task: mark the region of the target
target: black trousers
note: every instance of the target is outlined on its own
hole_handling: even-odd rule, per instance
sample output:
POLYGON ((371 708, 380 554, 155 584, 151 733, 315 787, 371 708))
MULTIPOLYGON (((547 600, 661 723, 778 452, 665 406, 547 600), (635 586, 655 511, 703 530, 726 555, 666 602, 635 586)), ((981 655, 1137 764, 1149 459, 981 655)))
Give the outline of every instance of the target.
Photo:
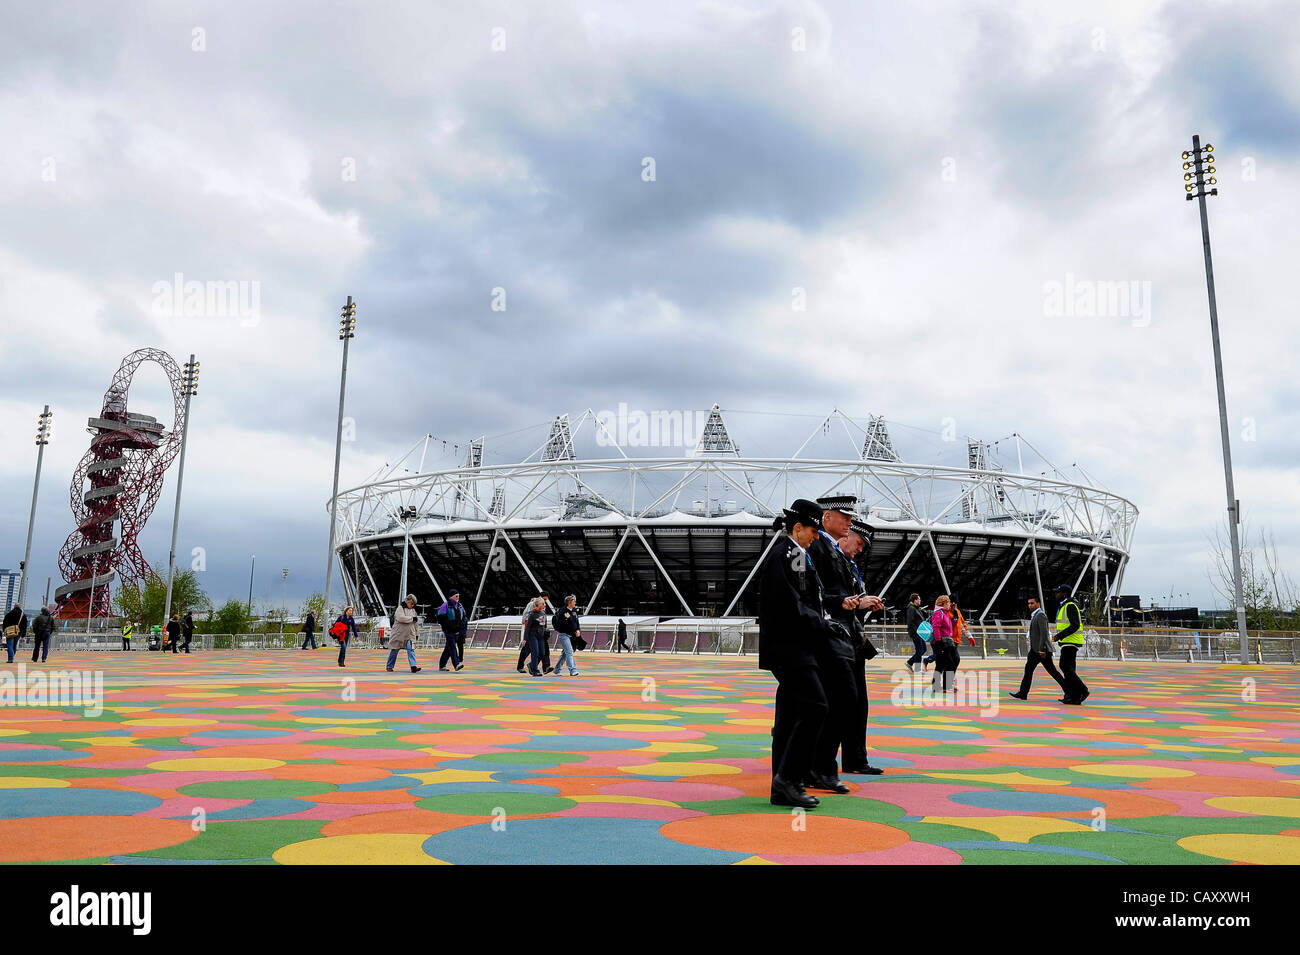
POLYGON ((919 635, 910 635, 914 649, 914 654, 906 660, 906 664, 909 668, 915 664, 922 662, 926 654, 926 645, 919 635))
MULTIPOLYGON (((549 630, 546 635, 539 641, 541 665, 545 668, 550 668, 549 647, 549 630)), ((526 639, 524 644, 520 647, 516 670, 523 668, 526 660, 533 648, 531 642, 526 639)))
POLYGON ((459 666, 463 661, 463 651, 465 635, 463 632, 455 634, 444 634, 445 638, 444 647, 439 660, 439 669, 445 669, 449 661, 455 666, 459 666))
POLYGON ((627 643, 627 635, 617 636, 617 643, 615 648, 615 652, 623 652, 623 650, 627 650, 629 652, 633 652, 629 645, 627 643))
POLYGON ((1027 698, 1036 666, 1041 665, 1044 669, 1065 692, 1066 685, 1062 676, 1054 664, 1050 652, 1045 656, 1040 656, 1038 652, 1031 650, 1028 656, 1018 694, 1023 697, 1027 698))
POLYGON ((865 667, 867 660, 865 647, 858 647, 855 651, 855 657, 853 663, 853 677, 855 686, 857 709, 850 736, 842 741, 841 761, 845 766, 855 768, 868 766, 868 757, 866 743, 869 706, 865 676, 865 667))
MULTIPOLYGON (((192 638, 192 634, 188 634, 184 636, 183 649, 185 653, 190 653, 190 645, 192 638)), ((313 641, 313 647, 314 645, 314 639, 313 641)))
POLYGON ((799 785, 812 770, 817 743, 829 711, 829 707, 818 669, 814 667, 780 667, 771 671, 778 682, 775 705, 775 720, 773 729, 772 760, 773 774, 799 785))
POLYGON ((853 740, 859 726, 859 709, 853 659, 829 655, 818 660, 818 669, 822 686, 828 705, 828 712, 817 741, 813 763, 813 772, 832 777, 839 774, 836 753, 844 746, 845 762, 852 766, 862 744, 854 744, 853 740))
POLYGON ((1072 644, 1061 644, 1061 658, 1062 686, 1067 699, 1079 699, 1088 692, 1088 688, 1077 674, 1076 663, 1076 657, 1080 647, 1072 644))

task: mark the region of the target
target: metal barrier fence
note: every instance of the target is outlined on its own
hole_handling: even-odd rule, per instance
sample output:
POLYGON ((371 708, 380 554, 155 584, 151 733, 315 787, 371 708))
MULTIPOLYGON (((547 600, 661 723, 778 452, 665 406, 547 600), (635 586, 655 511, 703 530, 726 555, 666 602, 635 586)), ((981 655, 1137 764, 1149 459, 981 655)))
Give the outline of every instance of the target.
MULTIPOLYGON (((1236 631, 1197 631, 1161 629, 1085 628, 1084 658, 1227 663, 1239 660, 1239 638, 1236 631)), ((753 655, 758 653, 758 627, 753 624, 722 626, 703 620, 698 624, 628 627, 628 646, 631 652, 678 654, 753 655)), ((1025 625, 997 622, 970 628, 970 637, 961 648, 962 654, 987 659, 1024 659, 1029 649, 1025 625)), ((264 634, 195 634, 190 651, 251 650, 291 650, 302 646, 302 633, 264 634)), ((1265 631, 1248 632, 1250 658, 1258 663, 1297 664, 1300 651, 1300 634, 1265 631)), ((465 643, 466 649, 514 649, 523 646, 523 624, 469 624, 465 643)), ((91 632, 55 631, 50 651, 113 651, 122 649, 121 631, 91 632)), ((914 650, 905 626, 876 624, 863 630, 883 656, 908 658, 914 650)), ((613 652, 620 649, 612 629, 584 631, 588 652, 613 652)), ((446 641, 439 627, 421 628, 414 648, 441 651, 446 641)), ((350 641, 349 650, 388 649, 374 632, 361 634, 350 641)), ((148 650, 148 634, 137 633, 132 640, 133 651, 148 650)), ((317 646, 331 648, 338 645, 326 634, 316 634, 317 646)), ((33 642, 30 633, 21 643, 30 651, 33 642)), ((552 631, 551 646, 559 644, 552 631)))

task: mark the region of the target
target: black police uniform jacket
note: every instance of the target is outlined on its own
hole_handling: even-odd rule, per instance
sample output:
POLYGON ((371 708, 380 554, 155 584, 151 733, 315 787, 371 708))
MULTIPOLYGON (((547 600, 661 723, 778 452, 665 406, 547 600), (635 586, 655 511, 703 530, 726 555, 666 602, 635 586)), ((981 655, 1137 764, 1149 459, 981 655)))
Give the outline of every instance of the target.
POLYGON ((815 667, 819 656, 827 652, 832 633, 832 624, 822 615, 821 586, 816 571, 801 548, 787 536, 776 542, 765 560, 760 576, 759 631, 759 667, 768 670, 785 667, 815 667))
POLYGON ((850 635, 858 633, 857 612, 843 608, 844 598, 855 596, 860 592, 858 579, 847 557, 820 532, 809 547, 809 556, 823 586, 822 596, 826 613, 844 628, 844 632, 833 632, 827 649, 834 655, 850 660, 854 659, 854 646, 850 635))

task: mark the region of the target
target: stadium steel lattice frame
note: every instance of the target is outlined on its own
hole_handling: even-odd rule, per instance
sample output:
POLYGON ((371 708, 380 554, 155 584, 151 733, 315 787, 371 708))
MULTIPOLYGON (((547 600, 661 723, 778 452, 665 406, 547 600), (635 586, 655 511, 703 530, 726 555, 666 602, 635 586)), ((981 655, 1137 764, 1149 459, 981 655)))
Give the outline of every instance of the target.
POLYGON ((124 357, 105 394, 100 414, 87 421, 92 443, 72 476, 69 499, 76 526, 60 550, 59 565, 65 583, 54 592, 61 618, 103 617, 111 613, 111 585, 116 577, 125 585, 139 584, 153 571, 138 547, 138 537, 158 501, 168 467, 179 452, 185 423, 185 400, 181 369, 170 355, 156 348, 142 348, 124 357), (128 392, 136 371, 147 362, 159 364, 169 381, 174 403, 173 425, 170 432, 152 416, 133 413, 127 409, 128 392), (120 525, 120 538, 114 535, 114 524, 120 525))
POLYGON ((788 458, 743 457, 731 443, 716 406, 696 450, 677 457, 630 457, 590 409, 570 429, 567 416, 556 418, 546 443, 519 464, 483 465, 481 441, 472 443, 464 467, 385 478, 339 492, 340 560, 348 598, 371 613, 396 602, 387 565, 404 544, 398 509, 414 506, 419 516, 410 526, 412 569, 420 568, 441 601, 451 580, 467 585, 462 595, 476 617, 490 580, 500 584, 491 604, 514 604, 542 589, 583 592, 582 605, 593 608, 616 577, 627 592, 648 588, 654 593, 640 609, 670 614, 753 612, 753 574, 771 542, 770 520, 791 498, 856 493, 874 533, 868 587, 901 606, 907 594, 894 592, 924 579, 934 592, 951 592, 957 583, 968 607, 979 619, 1020 596, 1007 586, 1018 574, 1022 590, 1043 591, 1064 576, 1078 589, 1090 569, 1105 576, 1104 594, 1119 592, 1138 512, 1130 501, 1088 483, 1002 471, 985 460, 984 446, 972 441, 968 468, 905 463, 894 451, 883 418, 872 418, 865 429, 835 410, 818 428, 838 417, 863 433, 858 460, 799 458, 808 442, 788 458), (573 454, 573 433, 588 423, 620 457, 581 460, 573 454), (634 551, 643 567, 644 580, 618 563, 634 551), (696 497, 688 514, 677 502, 696 497), (714 501, 714 490, 735 500, 714 501))

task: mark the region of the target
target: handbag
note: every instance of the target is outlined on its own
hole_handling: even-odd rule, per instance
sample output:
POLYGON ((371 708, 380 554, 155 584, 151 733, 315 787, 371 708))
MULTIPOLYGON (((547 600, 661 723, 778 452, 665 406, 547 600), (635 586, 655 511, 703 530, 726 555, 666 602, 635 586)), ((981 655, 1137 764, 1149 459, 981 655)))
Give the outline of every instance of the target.
POLYGON ((20 629, 18 625, 11 625, 4 628, 4 637, 7 639, 13 639, 19 637, 20 629))
POLYGON ((931 641, 933 634, 933 628, 928 620, 922 622, 917 629, 918 636, 925 642, 928 643, 931 641))

